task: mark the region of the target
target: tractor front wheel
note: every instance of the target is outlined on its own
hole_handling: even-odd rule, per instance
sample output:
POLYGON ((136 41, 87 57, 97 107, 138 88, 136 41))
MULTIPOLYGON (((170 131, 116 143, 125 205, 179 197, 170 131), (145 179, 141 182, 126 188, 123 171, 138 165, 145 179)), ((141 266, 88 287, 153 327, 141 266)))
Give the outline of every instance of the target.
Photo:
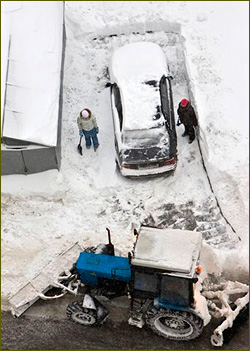
POLYGON ((203 320, 194 314, 190 312, 184 311, 179 311, 161 308, 159 309, 151 306, 145 313, 145 320, 147 325, 156 333, 168 339, 177 340, 189 340, 193 339, 197 337, 202 333, 203 327, 203 320))
POLYGON ((97 324, 98 323, 96 310, 91 309, 82 307, 82 301, 75 301, 77 302, 73 302, 68 305, 66 311, 68 318, 75 322, 85 326, 93 326, 97 324))

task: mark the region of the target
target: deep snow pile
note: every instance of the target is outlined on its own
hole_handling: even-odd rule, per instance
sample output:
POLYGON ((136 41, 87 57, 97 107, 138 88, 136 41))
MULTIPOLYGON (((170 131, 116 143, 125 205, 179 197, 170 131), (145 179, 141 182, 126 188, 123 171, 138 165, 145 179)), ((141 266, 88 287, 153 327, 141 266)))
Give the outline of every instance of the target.
POLYGON ((52 172, 30 176, 2 176, 2 293, 4 300, 38 272, 51 258, 78 239, 83 247, 107 241, 105 227, 110 226, 114 245, 125 254, 132 248, 133 237, 130 223, 137 222, 165 227, 182 228, 201 231, 206 242, 218 252, 221 265, 224 261, 228 264, 224 272, 233 279, 247 280, 248 268, 248 190, 248 112, 246 108, 240 110, 242 98, 247 96, 247 46, 248 2, 228 2, 226 8, 221 2, 108 2, 66 2, 66 18, 67 38, 64 89, 62 152, 62 168, 60 173, 52 172), (174 176, 136 181, 122 178, 116 170, 113 131, 110 107, 109 91, 105 86, 108 81, 107 68, 113 50, 127 43, 138 41, 151 41, 160 45, 166 54, 174 78, 173 88, 175 111, 180 99, 190 95, 198 113, 202 150, 215 193, 226 216, 236 231, 236 236, 220 214, 203 168, 197 141, 190 145, 181 137, 182 127, 178 128, 178 141, 179 159, 177 168, 174 176), (83 107, 90 107, 97 117, 100 129, 100 147, 97 152, 85 149, 82 157, 77 152, 78 134, 76 119, 79 112, 83 107), (233 72, 238 64, 243 70, 229 76, 225 72, 233 72), (225 58, 230 46, 235 49, 225 58), (228 42, 227 37, 234 39, 233 44, 228 42), (238 51, 245 54, 239 58, 238 51), (235 33, 242 37, 239 41, 235 33))

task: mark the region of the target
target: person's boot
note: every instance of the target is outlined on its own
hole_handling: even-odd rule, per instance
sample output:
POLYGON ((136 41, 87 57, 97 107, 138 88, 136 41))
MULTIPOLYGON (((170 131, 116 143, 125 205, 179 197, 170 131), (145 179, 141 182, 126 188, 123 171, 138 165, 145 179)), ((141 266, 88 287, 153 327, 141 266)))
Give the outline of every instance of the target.
POLYGON ((94 145, 94 150, 96 153, 96 151, 99 146, 99 145, 95 146, 94 145))
POLYGON ((86 148, 89 149, 90 149, 91 145, 86 145, 86 148))

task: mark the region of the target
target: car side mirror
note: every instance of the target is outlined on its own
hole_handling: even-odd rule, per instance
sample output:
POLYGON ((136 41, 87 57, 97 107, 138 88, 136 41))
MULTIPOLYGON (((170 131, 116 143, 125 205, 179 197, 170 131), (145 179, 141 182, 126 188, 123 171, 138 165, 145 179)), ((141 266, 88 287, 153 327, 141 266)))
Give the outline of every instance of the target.
POLYGON ((107 84, 106 82, 105 88, 111 87, 113 84, 109 82, 107 84))

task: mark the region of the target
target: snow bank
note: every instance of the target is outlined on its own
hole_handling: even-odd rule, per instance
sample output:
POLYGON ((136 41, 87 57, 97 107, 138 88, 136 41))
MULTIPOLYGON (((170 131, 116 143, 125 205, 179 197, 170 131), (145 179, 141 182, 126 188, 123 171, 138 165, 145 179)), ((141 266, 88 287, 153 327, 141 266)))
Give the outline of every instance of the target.
POLYGON ((249 137, 248 133, 249 127, 248 116, 249 106, 248 97, 249 93, 248 82, 249 73, 248 64, 249 57, 248 48, 248 10, 249 4, 245 2, 230 2, 226 8, 222 2, 218 2, 211 5, 206 5, 208 12, 198 16, 196 23, 191 26, 184 26, 182 33, 185 39, 184 43, 187 71, 190 81, 190 94, 196 107, 200 128, 200 138, 202 150, 209 176, 213 185, 214 190, 224 213, 247 246, 248 244, 248 199, 249 154, 248 149, 249 137))

